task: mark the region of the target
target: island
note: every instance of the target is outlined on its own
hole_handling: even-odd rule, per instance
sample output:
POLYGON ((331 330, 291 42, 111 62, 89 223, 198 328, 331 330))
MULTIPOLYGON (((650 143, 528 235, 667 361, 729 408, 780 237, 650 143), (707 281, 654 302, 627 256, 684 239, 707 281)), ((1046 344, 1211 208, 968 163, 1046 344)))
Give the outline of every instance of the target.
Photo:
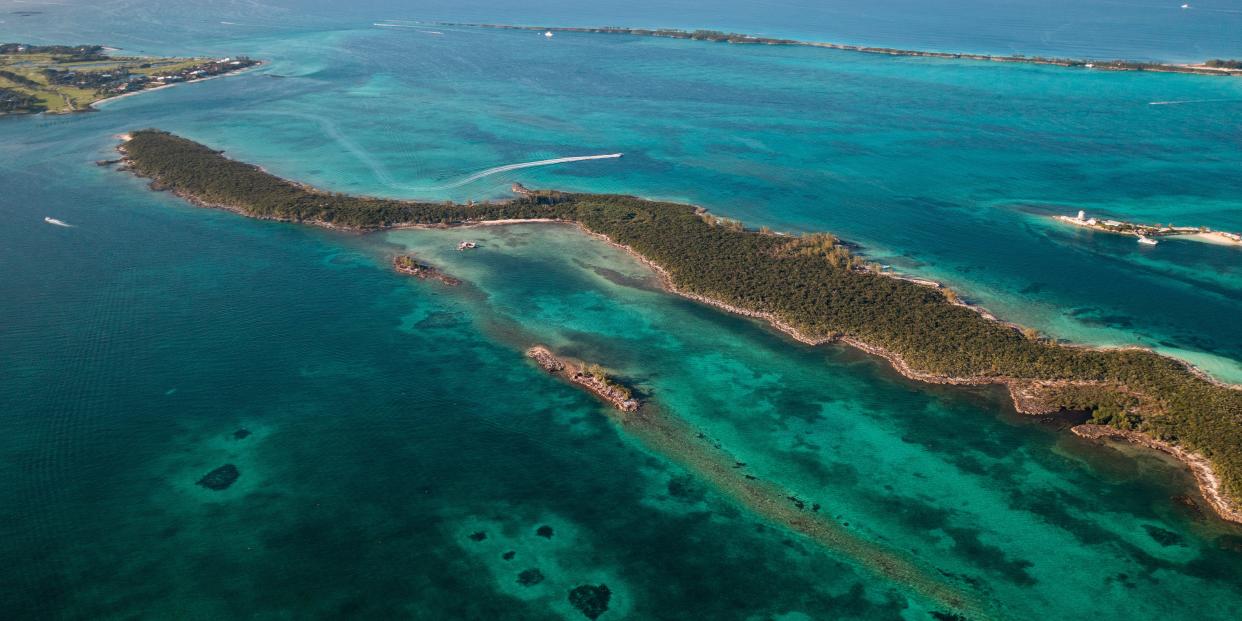
POLYGON ((573 361, 568 362, 552 353, 546 346, 537 345, 527 350, 526 355, 533 360, 545 371, 563 378, 574 384, 583 388, 620 411, 627 412, 636 412, 641 404, 634 398, 631 390, 609 377, 599 365, 573 361))
POLYGON ((199 58, 163 58, 108 55, 108 49, 99 45, 55 46, 40 46, 15 43, 0 44, 0 115, 45 113, 58 114, 89 111, 92 105, 104 100, 153 89, 225 75, 255 66, 260 62, 244 56, 213 59, 199 58))
POLYGON ((436 22, 436 26, 521 30, 549 33, 559 32, 642 36, 740 44, 815 47, 883 55, 1051 65, 1110 71, 1143 71, 1225 76, 1242 76, 1242 60, 1211 59, 1201 63, 1166 63, 1130 60, 1097 60, 1019 55, 1000 55, 927 51, 767 37, 711 30, 654 29, 615 27, 567 27, 445 22, 436 22))
POLYGON ((716 217, 694 206, 621 195, 532 190, 508 201, 468 204, 375 198, 338 194, 278 178, 253 165, 230 159, 219 151, 171 133, 150 129, 133 132, 119 148, 126 169, 199 205, 226 209, 258 219, 302 223, 363 232, 398 226, 466 226, 504 220, 565 222, 631 253, 658 272, 667 290, 727 311, 760 319, 806 344, 844 343, 888 360, 899 373, 919 381, 945 384, 1004 385, 1018 411, 1033 414, 1069 410, 1090 412, 1092 424, 1117 429, 1182 459, 1193 471, 1205 498, 1223 518, 1242 522, 1242 389, 1216 381, 1184 362, 1141 348, 1095 348, 1062 344, 994 318, 959 301, 949 290, 893 277, 827 233, 794 236, 747 228, 737 221, 716 217))
POLYGON ((1136 236, 1140 243, 1155 245, 1158 237, 1183 236, 1194 240, 1233 246, 1242 248, 1242 234, 1213 230, 1207 227, 1182 227, 1171 225, 1147 225, 1109 219, 1100 219, 1087 216, 1084 210, 1080 210, 1076 216, 1056 215, 1054 219, 1063 223, 1108 233, 1136 236))
POLYGON ((438 281, 450 286, 456 286, 461 284, 460 280, 444 273, 437 268, 429 264, 418 261, 413 255, 399 255, 393 258, 393 267, 398 272, 416 277, 423 280, 429 279, 438 281))

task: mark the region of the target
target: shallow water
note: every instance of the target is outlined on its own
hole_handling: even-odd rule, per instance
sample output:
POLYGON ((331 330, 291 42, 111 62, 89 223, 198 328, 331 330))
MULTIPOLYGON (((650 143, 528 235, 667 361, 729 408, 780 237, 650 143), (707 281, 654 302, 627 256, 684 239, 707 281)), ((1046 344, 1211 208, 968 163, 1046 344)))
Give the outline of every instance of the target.
POLYGON ((1187 472, 1149 452, 1084 444, 1048 423, 1016 415, 1000 393, 911 384, 869 357, 841 348, 805 348, 761 326, 661 293, 642 265, 569 227, 523 226, 353 236, 249 220, 186 205, 92 161, 110 156, 114 134, 146 125, 177 131, 288 176, 337 190, 403 196, 509 163, 625 151, 625 158, 508 171, 424 196, 455 199, 501 197, 511 183, 680 198, 778 229, 835 231, 903 270, 945 279, 1002 315, 1081 342, 1157 344, 1229 377, 1241 359, 1239 250, 1175 240, 1144 250, 1130 240, 1062 229, 1043 216, 1082 209, 1122 217, 1240 229, 1236 145, 1242 133, 1228 102, 1148 107, 1147 101, 1242 99, 1236 82, 1193 77, 1111 74, 624 38, 558 36, 552 46, 519 32, 395 32, 242 4, 180 12, 116 2, 77 20, 0 17, 0 39, 83 39, 207 53, 249 53, 274 61, 262 71, 112 102, 97 114, 0 122, 0 500, 0 558, 24 559, 5 570, 0 602, 11 618, 316 616, 582 618, 566 599, 574 586, 608 584, 611 618, 923 618, 942 607, 736 505, 680 461, 619 428, 593 399, 535 370, 521 350, 536 341, 615 369, 660 407, 745 463, 744 471, 822 508, 816 514, 986 600, 1005 618, 1236 618, 1242 614, 1240 532, 1173 501, 1192 486, 1187 472), (410 250, 468 282, 456 289, 390 272, 390 254, 410 250), (214 21, 284 15, 247 34, 221 34, 214 21), (225 462, 242 476, 217 493, 194 483, 225 462), (483 243, 474 253, 452 250, 466 234, 483 243), (532 568, 544 579, 525 587, 517 578, 532 568))

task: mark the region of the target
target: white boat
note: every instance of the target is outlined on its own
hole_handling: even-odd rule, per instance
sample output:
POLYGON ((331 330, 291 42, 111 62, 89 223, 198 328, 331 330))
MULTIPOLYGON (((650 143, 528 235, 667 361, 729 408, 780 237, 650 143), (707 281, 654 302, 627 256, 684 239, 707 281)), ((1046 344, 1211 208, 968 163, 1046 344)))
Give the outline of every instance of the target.
POLYGON ((546 31, 543 35, 547 38, 552 38, 555 34, 551 31, 546 31))
POLYGON ((1138 243, 1143 244, 1150 245, 1154 245, 1158 244, 1158 241, 1139 234, 1138 243))
POLYGON ((45 217, 44 220, 47 223, 58 226, 65 227, 71 227, 72 225, 58 219, 53 218, 49 217, 45 217))
POLYGON ((457 247, 458 251, 463 251, 465 250, 477 248, 477 243, 470 241, 461 241, 457 247))

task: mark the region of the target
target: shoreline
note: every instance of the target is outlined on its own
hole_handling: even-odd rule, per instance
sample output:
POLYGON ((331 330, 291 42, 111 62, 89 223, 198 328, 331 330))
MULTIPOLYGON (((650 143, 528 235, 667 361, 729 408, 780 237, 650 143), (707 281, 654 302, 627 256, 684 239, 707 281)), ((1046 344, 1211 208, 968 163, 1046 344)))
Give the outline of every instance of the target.
MULTIPOLYGON (((1090 382, 1060 381, 1022 381, 1009 378, 943 376, 916 371, 898 354, 852 337, 811 337, 769 313, 744 309, 710 297, 677 289, 668 271, 626 245, 618 243, 606 236, 589 230, 577 222, 549 219, 537 219, 533 222, 573 225, 589 236, 605 242, 621 250, 656 272, 663 287, 669 293, 737 315, 760 320, 804 345, 844 344, 887 361, 896 372, 909 380, 932 384, 971 386, 1004 384, 1017 413, 1030 416, 1054 413, 1059 410, 1040 406, 1037 391, 1055 386, 1090 385, 1090 382)), ((1091 439, 1104 435, 1105 431, 1096 431, 1094 436, 1085 435, 1087 429, 1105 430, 1139 445, 1163 452, 1179 460, 1194 474, 1200 493, 1222 520, 1242 524, 1242 512, 1223 489, 1223 483, 1207 459, 1199 454, 1161 441, 1141 432, 1127 431, 1099 425, 1078 425, 1071 429, 1078 436, 1091 439)), ((518 224, 532 222, 528 220, 489 221, 487 225, 518 224)), ((485 224, 460 224, 465 229, 485 224)), ((1198 369, 1186 363, 1194 372, 1198 369)), ((1236 389, 1237 385, 1224 385, 1236 389)))
POLYGON ((172 83, 125 93, 93 101, 83 109, 70 111, 44 113, 58 115, 97 111, 109 103, 129 97, 135 96, 183 85, 194 84, 212 80, 240 75, 259 68, 265 65, 267 61, 257 61, 255 64, 238 70, 198 79, 172 83))
MULTIPOLYGON (((256 219, 310 224, 331 229, 355 232, 367 232, 403 228, 449 228, 530 223, 555 223, 572 224, 590 236, 600 239, 624 251, 655 271, 667 291, 731 313, 762 320, 798 341, 811 346, 835 342, 840 342, 884 359, 900 374, 909 379, 926 383, 962 385, 1005 384, 1016 410, 1025 414, 1041 414, 1060 409, 1041 404, 1041 395, 1046 398, 1051 389, 1103 385, 1103 383, 1084 380, 1043 380, 1001 376, 977 376, 959 377, 916 371, 900 354, 855 338, 842 335, 816 337, 808 335, 769 312, 742 308, 717 299, 677 288, 669 271, 630 247, 615 241, 606 235, 591 230, 579 221, 553 218, 521 218, 478 221, 467 220, 449 224, 394 223, 368 228, 339 225, 319 220, 296 220, 258 216, 245 212, 243 207, 208 203, 174 188, 171 192, 194 205, 222 209, 256 219)), ((1196 453, 1180 449, 1178 455, 1191 468, 1204 467, 1212 476, 1199 479, 1201 493, 1207 498, 1218 498, 1225 508, 1239 505, 1224 489, 1223 483, 1205 458, 1196 453), (1204 465, 1195 466, 1196 460, 1204 465)), ((1178 363, 1195 375, 1217 385, 1239 391, 1242 386, 1224 384, 1204 375, 1202 371, 1184 361, 1163 356, 1178 363)), ((1222 519, 1242 523, 1242 513, 1232 510, 1216 511, 1222 519)), ((117 147, 123 156, 123 169, 138 174, 133 167, 123 143, 117 147)), ((169 189, 153 179, 150 188, 158 190, 169 189)), ((1009 327, 1013 326, 981 312, 984 317, 1009 327)), ((1108 348, 1090 348, 1104 351, 1108 348)))
POLYGON ((1242 69, 1209 66, 1205 64, 1137 61, 1120 59, 1107 60, 1018 55, 999 55, 978 53, 940 52, 771 37, 719 31, 651 28, 540 26, 481 23, 433 22, 435 26, 552 32, 595 34, 614 34, 678 39, 746 45, 767 45, 821 48, 880 55, 1043 65, 1104 71, 1127 71, 1187 74, 1213 76, 1242 76, 1242 69))
POLYGON ((1072 433, 1084 439, 1099 441, 1109 439, 1122 440, 1170 455, 1188 467, 1193 475, 1204 498, 1221 519, 1242 524, 1242 509, 1237 508, 1221 490, 1222 483, 1209 462, 1202 456, 1139 432, 1092 424, 1082 424, 1071 428, 1072 433))
POLYGON ((1147 225, 1115 220, 1102 220, 1095 218, 1084 218, 1084 212, 1079 211, 1079 218, 1060 214, 1051 216, 1054 221, 1076 227, 1109 234, 1137 237, 1141 240, 1145 238, 1155 241, 1160 238, 1180 238, 1205 243, 1242 248, 1242 234, 1213 230, 1206 227, 1190 227, 1147 225))

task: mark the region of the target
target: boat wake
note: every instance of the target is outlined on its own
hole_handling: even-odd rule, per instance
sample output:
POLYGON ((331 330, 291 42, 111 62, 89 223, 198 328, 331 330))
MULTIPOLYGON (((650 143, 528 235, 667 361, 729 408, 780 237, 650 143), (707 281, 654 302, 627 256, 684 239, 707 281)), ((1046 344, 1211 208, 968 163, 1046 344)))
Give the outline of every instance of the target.
POLYGON ((1199 99, 1197 100, 1181 100, 1157 101, 1149 102, 1148 105, 1154 106, 1175 105, 1205 103, 1232 102, 1242 101, 1238 99, 1199 99))
POLYGON ((445 184, 427 186, 399 183, 382 163, 377 160, 367 151, 344 134, 331 119, 318 115, 295 112, 271 111, 243 111, 239 114, 284 116, 304 119, 318 124, 323 132, 370 169, 383 184, 395 189, 418 192, 440 191, 454 189, 493 175, 515 170, 593 160, 622 158, 622 153, 564 157, 503 165, 482 170, 445 184))
POLYGON ((605 159, 613 159, 623 157, 622 153, 566 157, 511 164, 491 168, 474 173, 460 180, 450 184, 438 186, 428 186, 410 189, 436 190, 453 189, 492 175, 514 170, 583 161, 605 159))
POLYGON ((74 226, 61 220, 54 218, 49 217, 45 217, 44 220, 45 222, 56 226, 72 228, 74 226))

